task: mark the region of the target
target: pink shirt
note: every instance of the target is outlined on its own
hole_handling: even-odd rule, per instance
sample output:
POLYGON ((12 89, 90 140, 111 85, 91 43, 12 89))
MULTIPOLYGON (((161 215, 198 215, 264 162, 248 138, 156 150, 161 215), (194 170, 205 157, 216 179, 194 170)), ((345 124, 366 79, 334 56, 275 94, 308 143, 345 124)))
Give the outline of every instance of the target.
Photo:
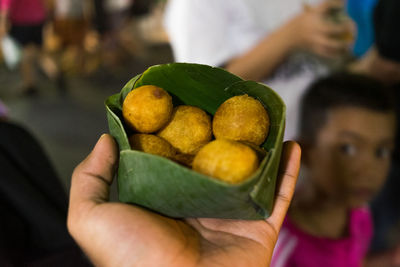
POLYGON ((42 1, 40 0, 0 0, 0 10, 8 10, 9 18, 12 24, 23 25, 32 25, 36 24, 43 23, 46 17, 46 11, 42 1))
POLYGON ((312 236, 304 232, 295 226, 288 217, 285 220, 276 245, 271 263, 271 267, 285 267, 289 266, 314 267, 318 267, 322 266, 327 267, 360 267, 367 252, 372 236, 373 231, 371 215, 368 208, 353 209, 350 214, 349 229, 349 233, 348 237, 341 239, 332 239, 312 236))

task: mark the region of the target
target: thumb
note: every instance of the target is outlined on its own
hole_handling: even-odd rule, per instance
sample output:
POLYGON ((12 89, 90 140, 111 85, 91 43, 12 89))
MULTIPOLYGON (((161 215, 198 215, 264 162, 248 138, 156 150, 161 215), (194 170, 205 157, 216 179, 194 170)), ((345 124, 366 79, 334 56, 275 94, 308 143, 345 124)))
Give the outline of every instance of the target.
POLYGON ((99 139, 93 150, 86 159, 77 166, 73 173, 70 192, 70 208, 76 207, 74 206, 85 203, 94 205, 108 201, 109 197, 109 188, 112 182, 116 169, 118 157, 118 150, 114 140, 109 134, 104 134, 99 139))
POLYGON ((284 143, 280 167, 278 176, 276 197, 272 213, 270 217, 267 220, 274 228, 277 233, 279 232, 294 193, 295 188, 300 168, 301 150, 300 146, 294 142, 290 141, 284 143))

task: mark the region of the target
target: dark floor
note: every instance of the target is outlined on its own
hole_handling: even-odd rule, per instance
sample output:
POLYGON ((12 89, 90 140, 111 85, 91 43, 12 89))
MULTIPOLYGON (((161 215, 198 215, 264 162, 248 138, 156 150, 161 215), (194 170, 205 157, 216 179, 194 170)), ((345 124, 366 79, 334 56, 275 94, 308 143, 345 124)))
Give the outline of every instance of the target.
POLYGON ((9 72, 4 66, 0 66, 0 99, 9 107, 9 116, 11 120, 19 123, 29 129, 40 141, 53 163, 67 191, 69 187, 71 174, 75 166, 86 157, 101 134, 108 131, 105 110, 103 102, 107 96, 117 93, 129 79, 152 65, 172 62, 171 49, 167 46, 156 46, 148 48, 139 58, 133 58, 127 65, 117 71, 101 70, 91 77, 69 77, 67 81, 68 91, 64 94, 59 93, 54 83, 41 76, 39 84, 40 93, 36 96, 21 96, 18 91, 20 77, 18 72, 9 72))

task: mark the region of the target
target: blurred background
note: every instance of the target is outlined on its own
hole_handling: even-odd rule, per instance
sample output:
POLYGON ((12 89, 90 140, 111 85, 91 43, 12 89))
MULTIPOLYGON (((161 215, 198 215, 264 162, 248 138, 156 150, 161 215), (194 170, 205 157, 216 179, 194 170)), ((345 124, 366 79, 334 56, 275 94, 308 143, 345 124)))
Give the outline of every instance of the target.
MULTIPOLYGON (((133 77, 153 65, 174 62, 194 62, 223 67, 247 80, 263 81, 280 94, 288 107, 285 139, 296 138, 300 100, 309 85, 320 78, 335 72, 345 71, 365 75, 375 79, 396 92, 395 105, 399 114, 400 53, 398 32, 400 12, 399 1, 383 0, 351 0, 345 1, 323 0, 249 1, 200 0, 0 0, 0 119, 18 124, 34 136, 43 148, 60 179, 64 191, 68 193, 72 171, 90 152, 100 135, 108 131, 104 102, 107 97, 118 92, 133 77), (379 15, 374 17, 374 9, 381 2, 379 15), (294 43, 285 51, 281 50, 289 41, 294 43), (327 24, 326 28, 317 28, 321 24, 327 24)), ((390 168, 388 181, 375 202, 374 220, 376 231, 384 241, 375 240, 376 250, 390 248, 390 254, 386 253, 385 258, 369 266, 400 266, 399 182, 400 168, 399 138, 397 134, 394 162, 390 168), (389 236, 393 241, 387 241, 389 236)), ((67 197, 63 199, 65 206, 60 221, 66 237, 65 221, 67 197)), ((116 186, 112 193, 112 199, 116 199, 116 186)))
POLYGON ((72 30, 76 32, 79 27, 85 28, 81 35, 70 37, 71 31, 68 24, 74 23, 74 18, 62 20, 67 26, 57 32, 53 29, 60 21, 57 17, 57 1, 53 1, 49 14, 54 14, 46 19, 43 34, 43 52, 39 56, 45 56, 51 59, 62 76, 62 80, 56 81, 49 76, 38 59, 33 65, 35 72, 35 85, 31 91, 23 87, 19 66, 7 65, 2 52, 0 68, 0 100, 5 104, 9 120, 19 123, 30 130, 43 146, 54 165, 67 191, 73 169, 88 154, 100 135, 108 131, 107 123, 103 101, 109 96, 120 91, 126 82, 152 65, 173 62, 172 53, 162 26, 162 13, 165 1, 129 0, 127 1, 110 1, 115 5, 103 3, 103 9, 97 15, 95 1, 58 1, 75 3, 79 7, 84 3, 84 18, 78 28, 74 24, 72 30))

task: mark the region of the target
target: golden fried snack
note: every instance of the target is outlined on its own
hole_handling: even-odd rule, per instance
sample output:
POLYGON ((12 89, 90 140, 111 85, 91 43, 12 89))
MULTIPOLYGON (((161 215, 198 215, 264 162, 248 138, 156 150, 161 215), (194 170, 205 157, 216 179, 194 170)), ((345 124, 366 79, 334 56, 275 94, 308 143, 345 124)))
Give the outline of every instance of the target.
POLYGON ((155 132, 164 126, 169 121, 173 107, 171 96, 163 89, 152 85, 145 85, 131 91, 126 97, 123 103, 122 111, 125 122, 134 130, 141 133, 151 133, 155 132))
POLYGON ((241 95, 230 98, 220 105, 215 114, 213 120, 213 132, 216 139, 223 138, 232 140, 249 142, 258 145, 262 144, 268 135, 270 120, 267 112, 261 103, 257 100, 247 95, 241 95))
POLYGON ((260 162, 261 161, 262 161, 267 154, 267 151, 262 147, 256 145, 252 143, 243 141, 238 141, 241 143, 248 146, 255 151, 256 154, 260 162))
POLYGON ((224 139, 217 139, 202 147, 195 157, 193 163, 192 169, 196 171, 223 181, 234 184, 239 183, 252 175, 258 168, 258 159, 256 153, 249 147, 241 143, 235 141, 224 139))
POLYGON ((129 141, 131 148, 137 150, 152 154, 161 156, 171 158, 175 157, 176 149, 170 144, 165 140, 155 135, 147 134, 134 134, 129 137, 129 141))
POLYGON ((206 113, 206 112, 194 106, 182 105, 174 108, 171 119, 167 125, 156 134, 166 140, 181 153, 186 154, 194 155, 202 146, 210 141, 212 137, 211 123, 211 119, 206 113))
POLYGON ((192 167, 193 160, 195 156, 195 155, 186 154, 178 153, 171 158, 171 159, 178 163, 190 168, 192 167))

